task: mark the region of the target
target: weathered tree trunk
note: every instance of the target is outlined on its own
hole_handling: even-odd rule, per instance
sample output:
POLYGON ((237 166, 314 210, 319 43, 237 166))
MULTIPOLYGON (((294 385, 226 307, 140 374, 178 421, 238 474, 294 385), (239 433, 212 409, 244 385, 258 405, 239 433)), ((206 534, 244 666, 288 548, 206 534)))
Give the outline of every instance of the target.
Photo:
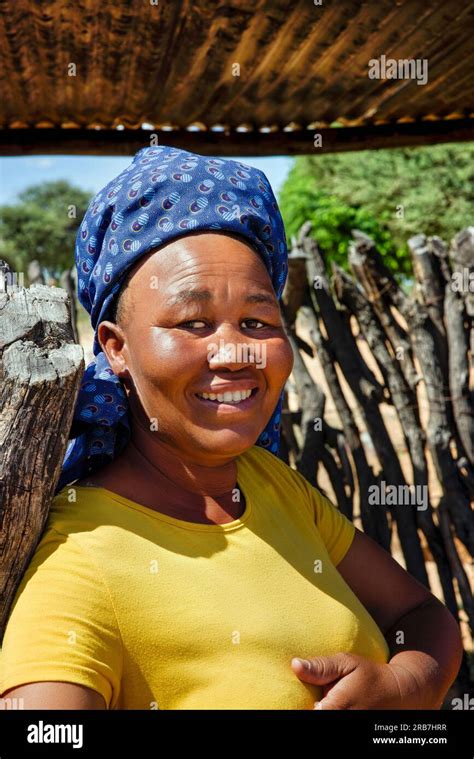
MULTIPOLYGON (((416 277, 415 300, 423 306, 431 322, 436 355, 434 359, 440 368, 443 379, 443 391, 446 402, 445 406, 448 424, 457 448, 459 460, 467 456, 464 444, 464 440, 460 435, 456 423, 450 387, 449 350, 455 350, 458 345, 451 343, 448 349, 447 330, 445 322, 446 310, 444 306, 445 291, 448 295, 452 291, 451 272, 446 244, 438 237, 428 237, 422 233, 411 238, 407 243, 412 257, 414 271, 416 277)), ((474 470, 471 474, 474 481, 474 470)))
POLYGON ((470 464, 474 466, 474 416, 473 403, 469 387, 468 332, 466 328, 467 319, 464 302, 453 289, 447 284, 445 298, 445 318, 449 347, 449 386, 454 419, 463 448, 464 453, 468 457, 470 464))
POLYGON ((353 518, 353 501, 355 489, 355 483, 351 463, 349 457, 349 448, 345 441, 345 437, 343 431, 332 427, 323 419, 323 425, 326 444, 336 451, 341 464, 345 484, 349 490, 349 498, 350 502, 347 515, 353 518))
POLYGON ((308 286, 306 270, 306 254, 299 244, 298 240, 293 238, 291 250, 288 257, 288 275, 282 297, 285 307, 286 318, 289 328, 293 327, 299 308, 303 304, 308 286))
POLYGON ((445 251, 442 241, 438 238, 430 238, 423 234, 413 236, 408 241, 408 245, 411 255, 416 280, 415 295, 417 301, 423 305, 433 325, 433 334, 437 352, 437 360, 440 366, 442 374, 446 381, 445 387, 446 395, 448 395, 448 350, 444 320, 444 310, 443 306, 444 294, 444 277, 441 271, 440 260, 445 251), (434 247, 438 248, 437 255, 434 254, 434 247))
POLYGON ((460 286, 458 290, 465 301, 466 311, 470 319, 474 318, 474 226, 463 229, 452 240, 449 253, 453 268, 453 285, 460 286))
POLYGON ((393 316, 391 309, 391 303, 395 296, 389 297, 388 290, 396 294, 396 299, 403 304, 405 297, 395 280, 385 268, 378 265, 382 263, 380 256, 371 238, 358 230, 352 230, 353 240, 349 247, 349 261, 352 271, 364 290, 367 298, 371 304, 391 344, 393 352, 400 362, 402 371, 410 388, 414 392, 417 384, 421 377, 417 374, 413 359, 413 353, 409 338, 405 331, 393 316), (364 264, 368 259, 371 263, 370 268, 364 264))
MULTIPOLYGON (((457 579, 459 589, 465 612, 468 618, 471 634, 474 635, 474 601, 469 581, 455 546, 449 516, 450 516, 448 500, 443 494, 438 507, 440 528, 442 532, 447 555, 453 576, 457 579)), ((456 618, 460 617, 459 616, 456 609, 456 618)))
POLYGON ((70 306, 67 294, 62 289, 36 285, 28 289, 16 287, 0 291, 0 591, 0 641, 2 640, 11 604, 21 579, 44 529, 66 450, 75 401, 84 368, 83 349, 73 341, 70 319, 70 306))
POLYGON ((446 283, 445 296, 448 302, 445 307, 445 318, 450 348, 449 380, 456 426, 466 455, 472 468, 474 464, 474 399, 473 394, 469 389, 469 367, 474 355, 474 227, 468 227, 457 234, 452 240, 449 253, 453 271, 450 281, 446 283), (462 301, 464 308, 460 307, 462 301))

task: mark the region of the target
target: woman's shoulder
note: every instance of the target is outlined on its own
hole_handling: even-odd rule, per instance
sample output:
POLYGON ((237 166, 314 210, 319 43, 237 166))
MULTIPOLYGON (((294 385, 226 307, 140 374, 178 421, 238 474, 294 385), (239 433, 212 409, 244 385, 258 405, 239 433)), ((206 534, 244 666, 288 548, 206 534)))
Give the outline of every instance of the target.
POLYGON ((248 471, 256 478, 263 481, 268 485, 272 483, 278 488, 284 487, 288 487, 296 491, 301 495, 308 496, 307 489, 308 483, 303 476, 275 454, 268 450, 258 445, 254 445, 239 457, 240 465, 248 467, 248 471))
POLYGON ((260 446, 255 445, 240 456, 238 476, 244 489, 247 487, 251 493, 258 494, 259 498, 265 497, 270 504, 273 511, 277 508, 293 520, 295 513, 302 513, 308 521, 314 522, 315 510, 310 485, 300 473, 272 452, 260 446))
POLYGON ((86 534, 98 528, 109 521, 111 508, 108 499, 104 498, 104 492, 100 489, 101 485, 95 480, 85 478, 77 480, 63 487, 52 499, 45 528, 67 535, 74 534, 75 539, 79 539, 81 534, 86 534))

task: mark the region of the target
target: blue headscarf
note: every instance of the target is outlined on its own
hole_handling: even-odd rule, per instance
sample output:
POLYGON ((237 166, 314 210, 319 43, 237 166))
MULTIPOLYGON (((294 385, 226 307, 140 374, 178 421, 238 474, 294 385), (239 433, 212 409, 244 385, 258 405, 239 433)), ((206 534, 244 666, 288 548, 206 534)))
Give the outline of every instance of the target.
MULTIPOLYGON (((200 155, 176 148, 162 145, 138 150, 131 164, 92 199, 77 234, 75 249, 79 301, 89 313, 94 333, 93 353, 96 358, 85 369, 76 403, 68 444, 56 493, 68 484, 93 472, 118 456, 131 437, 127 398, 120 379, 116 377, 98 341, 97 328, 101 321, 109 319, 116 296, 130 267, 152 249, 195 231, 216 230, 242 235, 260 255, 269 272, 276 295, 280 300, 287 274, 287 246, 283 222, 274 194, 264 173, 238 161, 200 155)), ((270 420, 255 444, 278 454, 282 393, 270 420)))

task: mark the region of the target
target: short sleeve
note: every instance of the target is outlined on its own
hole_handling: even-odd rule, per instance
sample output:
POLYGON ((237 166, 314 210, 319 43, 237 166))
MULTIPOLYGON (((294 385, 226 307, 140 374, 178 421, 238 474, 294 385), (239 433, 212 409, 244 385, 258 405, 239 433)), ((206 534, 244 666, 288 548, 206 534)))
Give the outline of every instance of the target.
POLYGON ((312 501, 314 506, 315 520, 317 528, 321 535, 334 566, 341 562, 349 549, 354 537, 356 530, 355 526, 329 499, 324 496, 315 488, 309 485, 312 501))
POLYGON ((332 562, 335 566, 340 563, 349 549, 355 535, 356 527, 335 505, 316 488, 309 483, 301 474, 293 470, 293 474, 297 478, 299 485, 303 488, 308 508, 324 543, 332 562))
POLYGON ((0 652, 0 695, 11 688, 31 682, 46 681, 60 681, 80 684, 99 692, 104 698, 108 708, 115 708, 119 695, 122 665, 122 642, 110 594, 100 573, 89 552, 84 549, 76 538, 59 532, 50 527, 45 532, 39 543, 17 590, 10 612, 0 652))

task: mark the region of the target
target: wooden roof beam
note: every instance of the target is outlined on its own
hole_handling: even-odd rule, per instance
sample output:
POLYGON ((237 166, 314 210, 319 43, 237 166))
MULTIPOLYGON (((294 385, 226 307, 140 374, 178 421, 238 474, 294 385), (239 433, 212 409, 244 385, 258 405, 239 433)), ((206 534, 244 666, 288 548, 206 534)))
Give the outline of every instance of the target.
POLYGON ((291 155, 338 152, 426 145, 450 142, 474 141, 474 119, 460 119, 432 120, 347 127, 331 127, 285 131, 262 132, 254 130, 244 132, 174 130, 166 131, 138 129, 52 129, 48 128, 0 129, 0 156, 20 156, 36 154, 133 155, 138 150, 150 144, 150 135, 158 135, 158 144, 175 145, 183 149, 205 154, 251 156, 291 155), (320 146, 315 146, 315 135, 321 135, 320 146))

